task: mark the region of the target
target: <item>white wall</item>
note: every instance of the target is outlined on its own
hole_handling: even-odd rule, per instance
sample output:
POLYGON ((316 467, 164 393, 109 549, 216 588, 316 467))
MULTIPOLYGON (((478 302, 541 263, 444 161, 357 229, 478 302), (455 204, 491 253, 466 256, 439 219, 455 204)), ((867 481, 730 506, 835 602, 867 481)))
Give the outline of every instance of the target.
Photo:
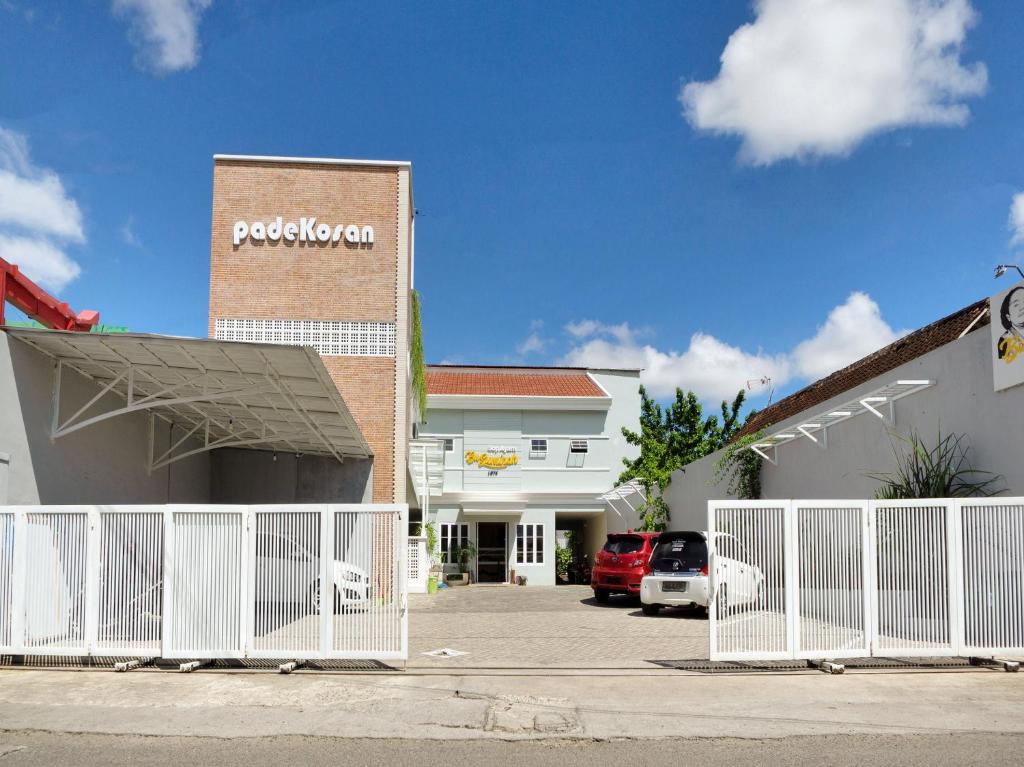
MULTIPOLYGON (((772 425, 771 430, 785 429, 899 379, 936 381, 936 385, 895 402, 897 432, 918 431, 929 447, 934 444, 937 432, 965 434, 970 444, 969 460, 975 468, 1000 474, 1008 495, 1024 495, 1024 385, 995 393, 990 352, 990 328, 984 327, 781 423, 772 425)), ((762 471, 762 498, 872 498, 879 483, 866 474, 891 471, 895 463, 892 441, 898 450, 904 450, 883 422, 868 413, 847 420, 829 429, 827 450, 803 438, 778 447, 778 467, 765 462, 762 471)), ((706 527, 706 500, 726 498, 724 486, 711 484, 718 453, 693 463, 674 475, 667 497, 672 513, 670 529, 689 529, 706 527)))
MULTIPOLYGON (((8 454, 7 504, 109 504, 124 503, 209 502, 210 487, 209 457, 204 453, 147 474, 146 468, 149 440, 149 419, 145 413, 134 413, 105 421, 50 442, 53 359, 0 331, 0 453, 8 454)), ((66 418, 99 392, 94 382, 66 368, 62 376, 61 415, 66 418)), ((180 429, 173 437, 168 424, 157 419, 155 442, 163 450, 182 435, 180 429)), ((98 406, 123 407, 123 401, 115 395, 107 395, 98 406)))
POLYGON ((211 502, 216 503, 372 503, 372 460, 350 458, 341 463, 331 456, 304 455, 299 458, 290 453, 275 454, 269 451, 237 449, 222 449, 211 452, 211 502))
POLYGON ((639 426, 639 376, 637 372, 595 370, 590 373, 610 395, 613 402, 608 410, 580 411, 550 411, 516 410, 490 411, 428 409, 426 422, 420 432, 421 436, 452 438, 453 450, 445 455, 444 491, 448 493, 466 490, 505 492, 580 493, 598 495, 614 486, 623 468, 623 457, 636 457, 639 449, 627 444, 621 432, 623 426, 636 430, 639 426), (489 476, 478 468, 464 465, 465 450, 483 450, 492 445, 515 446, 518 450, 519 464, 489 476), (581 458, 570 456, 569 447, 572 438, 588 439, 588 453, 581 458), (547 454, 533 458, 530 452, 530 438, 547 438, 547 454))
MULTIPOLYGON (((628 445, 621 433, 622 428, 639 429, 639 372, 592 370, 591 375, 609 394, 613 402, 608 410, 576 411, 507 410, 498 412, 429 408, 421 436, 453 439, 453 449, 445 455, 444 494, 431 502, 431 519, 439 523, 470 523, 474 542, 476 520, 504 521, 509 524, 510 546, 516 523, 545 523, 545 564, 541 565, 514 565, 518 575, 526 575, 531 585, 555 584, 555 533, 557 512, 590 511, 605 506, 597 497, 614 486, 623 468, 622 458, 636 456, 639 449, 628 445), (519 465, 498 471, 494 476, 464 463, 465 450, 484 450, 490 446, 517 446, 519 465), (510 493, 521 499, 524 511, 502 517, 462 515, 460 498, 463 493, 473 493, 473 508, 486 508, 487 493, 507 494, 495 508, 507 508, 510 493), (570 440, 588 439, 588 453, 579 460, 569 452, 570 440), (531 438, 547 439, 547 454, 531 458, 531 438), (551 496, 564 496, 564 500, 552 500, 551 496)), ((592 561, 594 552, 604 543, 606 531, 626 530, 637 522, 609 512, 615 518, 588 517, 585 548, 592 561)))
POLYGON ((527 508, 520 513, 479 515, 473 514, 463 514, 459 507, 451 506, 433 508, 430 514, 436 525, 436 531, 439 537, 442 523, 468 524, 470 540, 476 545, 478 540, 476 525, 480 522, 506 523, 507 531, 507 568, 515 570, 517 576, 526 576, 528 585, 555 585, 555 510, 548 508, 527 508), (544 524, 544 563, 529 565, 516 563, 516 524, 544 524))

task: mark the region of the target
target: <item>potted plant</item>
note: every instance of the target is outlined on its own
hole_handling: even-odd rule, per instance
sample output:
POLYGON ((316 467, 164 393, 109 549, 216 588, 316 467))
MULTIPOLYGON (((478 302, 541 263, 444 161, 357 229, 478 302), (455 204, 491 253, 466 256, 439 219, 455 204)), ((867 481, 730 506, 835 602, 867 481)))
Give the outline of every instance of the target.
POLYGON ((430 570, 428 575, 427 586, 428 593, 436 593, 438 584, 441 580, 443 571, 443 565, 445 554, 438 552, 438 543, 437 534, 433 523, 428 523, 421 526, 421 532, 426 535, 428 556, 430 563, 430 570))
POLYGON ((449 585, 467 585, 469 582, 469 565, 472 559, 476 557, 477 551, 474 545, 470 541, 466 541, 453 547, 450 553, 452 563, 458 571, 452 574, 446 575, 446 580, 449 585))

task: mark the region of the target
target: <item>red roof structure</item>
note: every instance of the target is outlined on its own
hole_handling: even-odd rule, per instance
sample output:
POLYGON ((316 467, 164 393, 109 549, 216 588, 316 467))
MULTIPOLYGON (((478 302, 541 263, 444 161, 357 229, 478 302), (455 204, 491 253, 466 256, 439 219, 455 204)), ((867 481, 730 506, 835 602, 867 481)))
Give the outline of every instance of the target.
POLYGON ((988 299, 983 299, 911 333, 883 348, 775 403, 752 416, 736 435, 735 439, 782 422, 955 340, 965 334, 987 326, 990 321, 987 313, 988 299))
POLYGON ((20 271, 18 266, 0 258, 0 326, 5 324, 5 302, 9 302, 30 318, 50 329, 89 332, 99 322, 99 313, 93 310, 87 310, 77 313, 45 291, 20 271))
POLYGON ((552 397, 596 397, 607 398, 608 394, 589 376, 585 368, 505 367, 429 365, 426 372, 427 392, 431 395, 552 397))

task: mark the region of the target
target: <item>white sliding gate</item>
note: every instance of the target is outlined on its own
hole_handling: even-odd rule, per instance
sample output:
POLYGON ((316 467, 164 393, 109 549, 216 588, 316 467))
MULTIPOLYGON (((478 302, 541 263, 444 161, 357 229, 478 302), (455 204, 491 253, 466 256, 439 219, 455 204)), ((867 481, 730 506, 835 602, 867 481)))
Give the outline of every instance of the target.
POLYGON ((406 556, 407 506, 343 505, 235 506, 231 505, 0 507, 0 653, 54 655, 158 656, 172 658, 407 659, 406 556))
POLYGON ((727 501, 709 503, 711 575, 710 636, 712 660, 745 660, 846 658, 873 655, 890 657, 1013 654, 1024 653, 1024 498, 987 498, 878 501, 857 500, 727 501))

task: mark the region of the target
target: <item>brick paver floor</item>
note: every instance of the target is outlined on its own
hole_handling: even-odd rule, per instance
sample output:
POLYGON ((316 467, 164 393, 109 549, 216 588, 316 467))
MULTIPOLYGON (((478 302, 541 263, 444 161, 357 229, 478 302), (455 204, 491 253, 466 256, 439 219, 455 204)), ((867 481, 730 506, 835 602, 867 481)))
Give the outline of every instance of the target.
POLYGON ((442 590, 433 595, 410 594, 409 667, 430 668, 655 668, 651 660, 707 659, 708 655, 708 622, 701 612, 687 609, 663 610, 659 617, 644 616, 638 601, 616 596, 604 605, 595 602, 589 586, 495 586, 473 585, 442 590), (467 654, 456 657, 436 659, 422 653, 447 647, 467 654))

